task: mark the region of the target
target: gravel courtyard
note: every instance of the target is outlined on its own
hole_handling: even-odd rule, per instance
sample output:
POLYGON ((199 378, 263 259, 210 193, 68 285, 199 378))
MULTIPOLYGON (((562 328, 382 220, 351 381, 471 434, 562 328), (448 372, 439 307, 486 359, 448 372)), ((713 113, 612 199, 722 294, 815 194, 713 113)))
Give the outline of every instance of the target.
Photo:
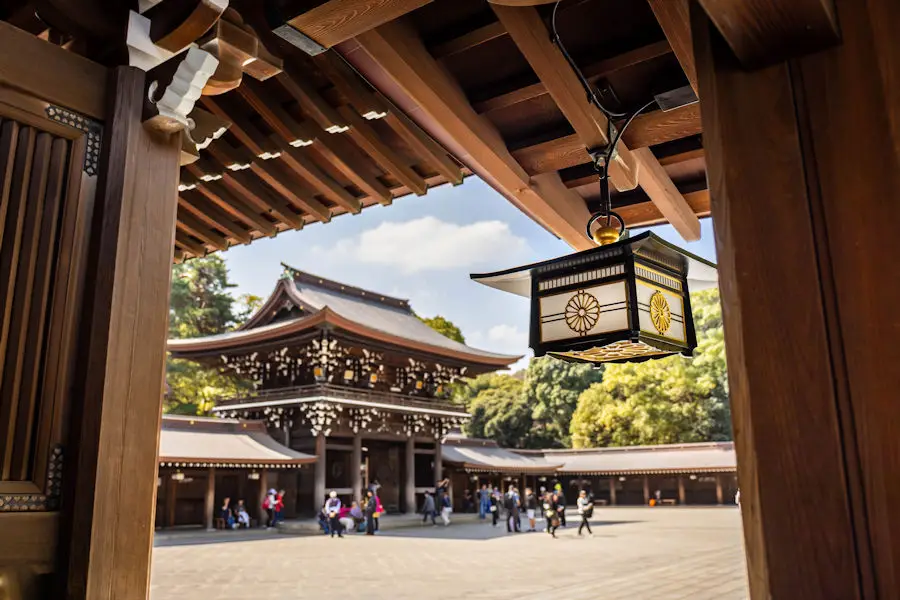
POLYGON ((231 532, 177 536, 158 540, 153 556, 151 600, 202 598, 210 600, 292 599, 443 600, 559 598, 579 599, 736 600, 748 598, 739 514, 736 508, 608 508, 595 511, 594 537, 579 538, 573 526, 560 530, 557 541, 542 533, 507 534, 503 528, 480 523, 386 531, 373 538, 355 534, 333 539, 324 536, 294 537, 261 532, 246 534, 231 532))

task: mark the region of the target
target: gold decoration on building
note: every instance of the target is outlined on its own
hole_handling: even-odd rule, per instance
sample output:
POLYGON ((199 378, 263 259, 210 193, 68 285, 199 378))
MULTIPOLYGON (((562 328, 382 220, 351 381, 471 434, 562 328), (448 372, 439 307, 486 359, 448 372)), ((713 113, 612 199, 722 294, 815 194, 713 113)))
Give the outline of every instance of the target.
POLYGON ((583 291, 579 291, 568 301, 565 311, 565 316, 566 322, 571 330, 583 336, 594 327, 599 317, 600 310, 599 303, 593 295, 583 291))
POLYGON ((666 298, 661 292, 657 291, 651 296, 649 304, 650 316, 655 328, 659 333, 664 335, 669 330, 671 323, 671 312, 669 304, 666 298))

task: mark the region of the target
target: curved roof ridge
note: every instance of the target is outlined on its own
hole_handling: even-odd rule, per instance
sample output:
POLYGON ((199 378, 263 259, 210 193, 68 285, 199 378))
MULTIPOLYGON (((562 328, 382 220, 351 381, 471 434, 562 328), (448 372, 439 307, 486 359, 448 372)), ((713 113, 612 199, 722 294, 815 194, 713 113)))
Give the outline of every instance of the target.
POLYGON ((295 268, 282 261, 281 265, 290 272, 295 283, 307 284, 369 301, 383 304, 408 311, 412 314, 412 309, 408 300, 394 297, 378 292, 347 284, 331 279, 320 276, 295 268))

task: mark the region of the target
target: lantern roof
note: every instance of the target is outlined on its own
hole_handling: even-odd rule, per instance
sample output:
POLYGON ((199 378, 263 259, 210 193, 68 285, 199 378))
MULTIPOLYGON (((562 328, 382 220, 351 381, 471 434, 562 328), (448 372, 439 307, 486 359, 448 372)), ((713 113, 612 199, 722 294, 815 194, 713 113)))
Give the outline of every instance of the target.
POLYGON ((487 286, 528 298, 531 296, 532 287, 531 280, 536 275, 580 268, 616 256, 643 250, 651 253, 662 259, 676 271, 686 274, 691 291, 698 291, 717 286, 718 281, 716 264, 684 250, 672 244, 652 232, 648 231, 615 243, 552 259, 523 266, 490 273, 470 275, 471 279, 487 286))

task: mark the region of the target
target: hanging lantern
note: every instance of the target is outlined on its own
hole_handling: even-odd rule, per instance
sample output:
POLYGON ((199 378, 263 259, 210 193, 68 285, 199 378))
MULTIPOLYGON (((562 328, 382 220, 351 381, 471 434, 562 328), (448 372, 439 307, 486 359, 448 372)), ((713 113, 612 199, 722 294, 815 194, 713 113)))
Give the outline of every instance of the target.
POLYGON ((531 299, 530 346, 538 357, 546 354, 571 362, 599 363, 612 362, 639 362, 679 353, 690 357, 697 344, 690 307, 689 287, 695 291, 715 286, 717 282, 716 266, 667 242, 650 231, 636 236, 556 259, 499 272, 470 276, 477 282, 531 299))

